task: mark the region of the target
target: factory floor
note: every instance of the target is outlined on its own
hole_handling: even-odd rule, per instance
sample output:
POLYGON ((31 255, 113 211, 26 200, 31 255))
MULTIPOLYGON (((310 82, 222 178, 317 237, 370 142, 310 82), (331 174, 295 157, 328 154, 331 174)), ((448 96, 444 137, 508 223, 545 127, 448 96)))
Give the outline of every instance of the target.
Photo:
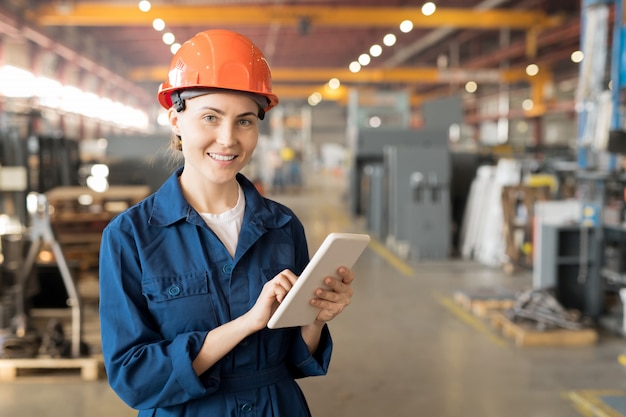
MULTIPOLYGON (((485 288, 502 288, 513 291, 529 288, 532 279, 529 270, 506 274, 502 269, 456 259, 440 261, 403 261, 388 251, 376 238, 354 268, 357 275, 353 302, 341 317, 330 323, 335 345, 333 358, 328 376, 300 380, 314 417, 408 417, 421 416, 444 417, 527 417, 626 416, 626 369, 618 360, 626 348, 626 339, 612 332, 600 330, 598 343, 590 346, 548 347, 520 347, 491 328, 489 322, 466 311, 453 300, 454 292, 485 288)), ((106 380, 83 381, 78 374, 60 374, 52 372, 28 372, 11 382, 0 382, 0 417, 123 417, 137 415, 118 399, 108 386, 106 380)), ((307 229, 311 250, 316 249, 326 234, 333 231, 365 232, 362 220, 348 217, 345 207, 345 189, 341 180, 319 181, 302 191, 290 191, 273 197, 293 208, 307 229)), ((85 339, 96 353, 99 348, 96 303, 93 298, 85 306, 85 339)))

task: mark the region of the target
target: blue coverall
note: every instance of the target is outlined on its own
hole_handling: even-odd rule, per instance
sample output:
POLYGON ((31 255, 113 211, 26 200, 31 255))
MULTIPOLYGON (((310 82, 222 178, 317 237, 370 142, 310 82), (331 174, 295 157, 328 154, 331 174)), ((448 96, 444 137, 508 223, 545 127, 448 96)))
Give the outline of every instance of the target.
POLYGON ((253 306, 265 283, 287 267, 299 276, 309 259, 303 225, 290 209, 261 196, 250 181, 240 174, 236 177, 244 192, 246 203, 244 218, 234 259, 215 234, 184 198, 178 179, 182 171, 180 167, 154 194, 114 218, 104 230, 100 250, 100 313, 103 355, 110 385, 123 401, 139 411, 139 416, 183 416, 187 417, 266 416, 298 417, 311 415, 304 397, 294 378, 326 374, 331 357, 332 341, 326 325, 316 354, 310 355, 298 328, 270 330, 266 328, 246 338, 216 364, 198 377, 191 364, 209 331, 242 315, 253 306))

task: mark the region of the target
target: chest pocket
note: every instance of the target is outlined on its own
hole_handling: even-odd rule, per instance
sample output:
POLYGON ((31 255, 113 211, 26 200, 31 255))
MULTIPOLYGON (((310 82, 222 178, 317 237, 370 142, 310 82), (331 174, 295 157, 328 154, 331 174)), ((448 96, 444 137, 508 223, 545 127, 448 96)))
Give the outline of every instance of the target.
POLYGON ((160 277, 144 278, 142 285, 142 290, 144 295, 149 301, 156 302, 162 302, 170 300, 174 300, 190 296, 208 294, 208 285, 207 274, 204 272, 181 276, 169 277, 160 277))
POLYGON ((215 312, 215 301, 209 292, 208 275, 205 271, 178 276, 154 277, 145 277, 142 281, 142 292, 148 303, 149 308, 164 335, 175 335, 185 331, 202 330, 209 330, 217 326, 217 318, 215 312))

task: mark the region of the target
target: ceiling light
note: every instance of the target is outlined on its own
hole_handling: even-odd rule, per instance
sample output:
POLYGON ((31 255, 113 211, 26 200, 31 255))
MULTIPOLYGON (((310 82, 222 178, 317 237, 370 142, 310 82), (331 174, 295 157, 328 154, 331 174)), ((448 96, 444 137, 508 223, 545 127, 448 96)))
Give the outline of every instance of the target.
POLYGON ((413 29, 413 25, 412 21, 408 20, 404 20, 400 25, 400 29, 403 33, 407 33, 411 31, 413 29))
POLYGON ((170 46, 170 50, 172 54, 176 54, 176 52, 180 49, 181 45, 180 43, 174 43, 170 46))
POLYGON ((428 16, 433 15, 436 10, 436 5, 432 2, 428 2, 424 4, 421 9, 423 15, 428 16))
POLYGON ((538 74, 539 70, 539 68, 537 64, 529 64, 526 68, 526 74, 530 76, 534 76, 538 74))
POLYGON ((158 31, 162 31, 165 27, 165 21, 164 23, 163 19, 157 18, 153 20, 152 25, 154 29, 158 31))
POLYGON ((108 188, 109 187, 108 180, 105 178, 101 178, 90 176, 86 179, 86 183, 88 187, 92 190, 96 192, 105 192, 108 188))
POLYGON ((74 112, 91 118, 95 118, 98 116, 100 109, 100 97, 94 93, 82 91, 81 105, 74 112))
POLYGON ((27 70, 8 65, 0 66, 0 95, 13 98, 26 98, 34 96, 34 88, 35 76, 27 70))
POLYGON ((34 88, 35 94, 38 98, 41 105, 47 107, 60 107, 60 103, 62 91, 62 86, 60 82, 49 78, 40 76, 36 78, 34 88))
POLYGON ((377 57, 381 55, 382 53, 382 48, 380 45, 376 44, 375 44, 370 47, 369 52, 372 57, 377 57))
POLYGON ((315 92, 309 96, 307 102, 308 100, 309 105, 314 106, 315 106, 321 102, 322 101, 322 97, 321 93, 317 92, 315 92))
POLYGON ((91 175, 97 177, 107 177, 109 174, 109 169, 107 165, 98 163, 93 165, 92 166, 90 170, 91 175))
POLYGON ((84 107, 83 99, 84 95, 83 91, 76 87, 70 85, 66 85, 62 87, 61 106, 61 110, 74 113, 80 113, 84 107))
POLYGON ((582 51, 578 50, 572 53, 570 57, 573 63, 580 63, 584 58, 584 54, 582 51))
POLYGON ((335 78, 332 78, 328 83, 329 87, 334 90, 338 89, 340 87, 340 83, 339 79, 335 78))
POLYGON ((353 73, 358 73, 361 69, 361 64, 358 63, 360 62, 354 61, 349 64, 349 70, 353 73))
POLYGON ((175 36, 170 32, 167 32, 163 34, 162 39, 164 43, 168 45, 172 45, 173 44, 175 40, 175 36))
POLYGON ((471 93, 475 93, 477 90, 477 83, 474 81, 469 81, 465 84, 465 88, 466 92, 471 93))
POLYGON ((105 97, 99 97, 95 94, 70 85, 62 85, 57 81, 41 77, 36 77, 28 71, 6 65, 0 67, 0 95, 5 97, 24 98, 36 97, 39 101, 39 105, 85 116, 107 122, 113 123, 123 128, 130 127, 145 130, 148 126, 147 114, 140 110, 129 107, 105 97))
POLYGON ((150 1, 146 0, 141 0, 138 5, 139 9, 143 12, 147 12, 151 9, 151 5, 150 1))
POLYGON ((369 118, 369 126, 373 128, 377 128, 381 126, 382 122, 381 118, 378 116, 373 116, 369 118))
POLYGON ((393 46, 396 42, 396 36, 393 34, 387 34, 383 39, 383 43, 387 46, 393 46))
POLYGON ((369 55, 364 53, 359 56, 358 61, 362 66, 367 66, 371 61, 371 59, 369 55))
POLYGON ((522 106, 524 110, 529 111, 533 109, 534 105, 534 103, 532 99, 526 99, 522 102, 522 106))

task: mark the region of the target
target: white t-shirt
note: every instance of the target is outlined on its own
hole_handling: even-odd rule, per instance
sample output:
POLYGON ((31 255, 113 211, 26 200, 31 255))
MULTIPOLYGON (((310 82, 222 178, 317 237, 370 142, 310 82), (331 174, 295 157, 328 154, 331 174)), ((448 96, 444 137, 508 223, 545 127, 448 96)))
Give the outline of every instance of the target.
POLYGON ((240 231, 245 210, 245 197, 242 188, 238 185, 238 200, 236 206, 229 210, 221 214, 201 213, 200 214, 207 224, 216 234, 225 246, 232 257, 234 257, 238 241, 240 231))

